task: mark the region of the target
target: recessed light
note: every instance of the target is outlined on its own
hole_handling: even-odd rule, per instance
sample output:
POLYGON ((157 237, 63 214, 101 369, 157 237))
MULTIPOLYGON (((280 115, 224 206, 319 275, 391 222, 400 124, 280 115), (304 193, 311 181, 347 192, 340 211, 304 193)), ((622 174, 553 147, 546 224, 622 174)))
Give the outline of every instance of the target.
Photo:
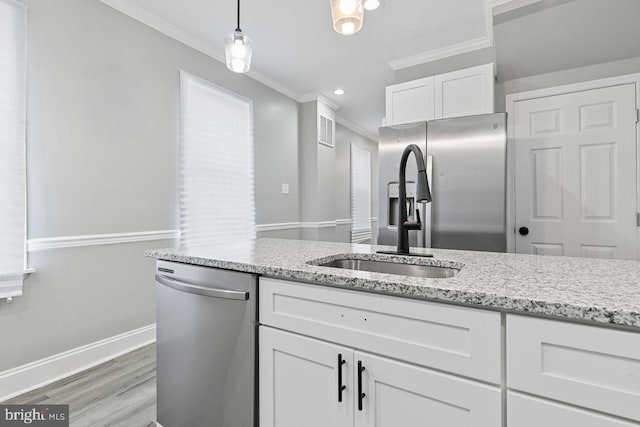
POLYGON ((345 93, 346 92, 342 89, 336 89, 334 92, 335 95, 344 95, 345 93))
POLYGON ((365 0, 365 2, 364 6, 366 10, 374 10, 380 7, 382 3, 382 0, 365 0))

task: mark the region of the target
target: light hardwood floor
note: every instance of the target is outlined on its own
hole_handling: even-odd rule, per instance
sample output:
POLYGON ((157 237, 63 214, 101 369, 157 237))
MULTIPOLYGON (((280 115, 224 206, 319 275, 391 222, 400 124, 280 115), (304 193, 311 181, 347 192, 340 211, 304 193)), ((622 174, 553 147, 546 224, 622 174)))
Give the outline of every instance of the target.
POLYGON ((155 344, 153 344, 111 360, 90 369, 4 402, 11 404, 70 404, 70 427, 100 427, 104 426, 141 427, 155 426, 156 412, 156 367, 155 344))

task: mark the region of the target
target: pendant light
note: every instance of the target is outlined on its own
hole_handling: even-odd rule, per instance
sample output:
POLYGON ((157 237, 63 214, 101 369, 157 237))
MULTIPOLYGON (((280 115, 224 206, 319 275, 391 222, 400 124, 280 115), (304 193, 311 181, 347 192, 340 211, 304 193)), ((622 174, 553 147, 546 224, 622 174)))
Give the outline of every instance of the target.
POLYGON ((250 38, 244 34, 240 28, 240 0, 237 0, 237 26, 235 30, 225 41, 226 63, 229 70, 238 73, 245 73, 249 71, 252 57, 252 43, 250 38))
POLYGON ((362 27, 364 15, 364 0, 331 0, 331 8, 334 30, 339 33, 345 35, 349 35, 354 34, 359 31, 362 27))

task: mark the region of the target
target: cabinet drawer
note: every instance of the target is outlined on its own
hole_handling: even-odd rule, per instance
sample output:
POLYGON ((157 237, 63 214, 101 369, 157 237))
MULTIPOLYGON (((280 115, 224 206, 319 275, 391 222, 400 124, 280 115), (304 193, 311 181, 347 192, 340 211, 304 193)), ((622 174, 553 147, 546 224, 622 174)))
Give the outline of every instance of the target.
POLYGON ((640 334, 623 331, 513 315, 508 315, 507 320, 507 386, 511 388, 635 420, 640 421, 640 334))
POLYGON ((638 427, 640 424, 625 421, 573 407, 568 406, 512 392, 508 392, 507 399, 507 425, 510 427, 538 427, 542 426, 551 427, 638 427))
POLYGON ((501 326, 500 313, 439 304, 402 298, 266 278, 260 277, 260 323, 410 362, 453 373, 494 383, 500 383, 501 326))

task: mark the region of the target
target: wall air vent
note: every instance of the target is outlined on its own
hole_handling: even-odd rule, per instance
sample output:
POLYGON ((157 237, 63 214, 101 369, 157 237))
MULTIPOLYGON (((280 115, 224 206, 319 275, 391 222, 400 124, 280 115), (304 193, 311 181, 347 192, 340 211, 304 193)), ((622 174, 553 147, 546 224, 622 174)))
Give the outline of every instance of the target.
POLYGON ((319 116, 319 126, 318 139, 319 143, 332 147, 334 146, 335 128, 335 124, 334 120, 325 116, 321 114, 319 116))

